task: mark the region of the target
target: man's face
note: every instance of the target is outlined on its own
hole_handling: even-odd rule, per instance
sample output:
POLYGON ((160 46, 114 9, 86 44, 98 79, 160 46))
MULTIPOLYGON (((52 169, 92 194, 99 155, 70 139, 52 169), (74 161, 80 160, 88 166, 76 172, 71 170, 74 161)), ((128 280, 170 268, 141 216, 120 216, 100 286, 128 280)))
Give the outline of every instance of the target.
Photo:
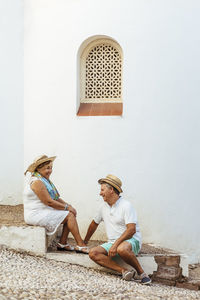
POLYGON ((103 183, 102 185, 101 183, 101 187, 100 196, 102 196, 105 202, 108 202, 111 198, 112 193, 112 189, 107 186, 107 185, 103 183))

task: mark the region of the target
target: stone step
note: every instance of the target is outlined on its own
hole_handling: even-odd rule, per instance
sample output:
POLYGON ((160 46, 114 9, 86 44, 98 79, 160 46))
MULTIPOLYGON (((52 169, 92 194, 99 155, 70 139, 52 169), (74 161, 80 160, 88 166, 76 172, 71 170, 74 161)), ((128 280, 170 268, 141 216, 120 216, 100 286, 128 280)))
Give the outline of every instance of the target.
MULTIPOLYGON (((72 252, 68 252, 50 251, 46 253, 46 258, 48 259, 52 259, 52 260, 65 262, 78 265, 89 268, 94 268, 92 269, 100 270, 113 273, 113 271, 109 271, 109 270, 98 265, 91 260, 88 255, 72 252)), ((143 268, 144 268, 145 272, 149 274, 153 274, 153 272, 157 270, 157 265, 155 261, 154 256, 153 254, 140 254, 142 255, 138 255, 138 259, 143 268)), ((180 265, 182 268, 182 273, 184 276, 188 276, 188 257, 183 255, 180 255, 180 265)), ((120 257, 119 257, 115 259, 118 264, 127 268, 127 269, 131 269, 131 267, 122 261, 120 257)), ((171 254, 170 256, 175 256, 175 254, 171 254)), ((161 255, 165 256, 164 254, 161 255)))
POLYGON ((44 228, 37 226, 31 226, 24 224, 26 225, 20 226, 12 226, 0 225, 0 245, 2 245, 15 250, 20 251, 25 251, 31 254, 41 256, 45 256, 47 251, 48 246, 50 245, 53 239, 55 239, 57 234, 51 235, 53 236, 48 236, 46 235, 46 231, 44 228))
MULTIPOLYGON (((90 259, 88 255, 72 252, 62 252, 56 251, 58 252, 48 252, 46 253, 46 257, 47 259, 51 259, 56 261, 60 261, 73 264, 79 265, 88 268, 90 268, 107 272, 116 273, 105 268, 100 266, 95 263, 90 259)), ((153 274, 153 273, 157 268, 157 264, 155 263, 154 256, 152 255, 145 255, 143 256, 139 256, 138 258, 141 264, 144 268, 147 273, 149 274, 153 274)), ((130 266, 125 264, 119 257, 117 260, 116 258, 116 262, 123 266, 126 266, 127 270, 132 268, 130 266)))
MULTIPOLYGON (((47 236, 44 228, 36 226, 22 225, 24 226, 12 226, 0 225, 0 244, 12 249, 19 251, 25 251, 31 254, 40 256, 44 256, 48 259, 52 259, 57 261, 61 261, 69 263, 77 264, 85 267, 104 270, 108 270, 99 266, 89 259, 88 255, 82 254, 64 252, 52 251, 47 251, 48 247, 56 237, 56 233, 54 236, 47 236)), ((181 260, 180 265, 182 267, 184 276, 188 276, 188 257, 185 255, 175 253, 171 250, 167 249, 161 249, 150 244, 144 245, 140 254, 138 258, 143 267, 148 274, 152 274, 157 269, 157 265, 154 259, 154 255, 180 255, 181 260)), ((99 244, 99 241, 92 241, 89 245, 91 247, 95 245, 99 244)), ((123 264, 119 260, 118 263, 123 264)))

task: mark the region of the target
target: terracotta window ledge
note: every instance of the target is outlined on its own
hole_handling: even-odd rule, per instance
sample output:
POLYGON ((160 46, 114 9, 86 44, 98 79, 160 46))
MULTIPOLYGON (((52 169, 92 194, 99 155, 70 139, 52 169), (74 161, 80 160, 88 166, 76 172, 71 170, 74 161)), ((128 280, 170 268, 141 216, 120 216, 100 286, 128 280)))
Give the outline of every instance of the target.
POLYGON ((122 115, 123 108, 123 104, 121 103, 80 103, 80 106, 77 115, 80 116, 109 116, 113 115, 117 116, 122 115))

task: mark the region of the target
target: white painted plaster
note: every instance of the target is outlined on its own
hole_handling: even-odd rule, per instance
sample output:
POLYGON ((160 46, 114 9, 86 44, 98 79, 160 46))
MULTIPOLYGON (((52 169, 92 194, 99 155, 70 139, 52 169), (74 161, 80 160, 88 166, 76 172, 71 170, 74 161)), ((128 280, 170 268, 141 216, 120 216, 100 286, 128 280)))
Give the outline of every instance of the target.
POLYGON ((24 32, 23 19, 23 0, 18 0, 14 1, 10 0, 0 1, 0 103, 1 107, 0 130, 1 147, 0 152, 0 161, 1 165, 0 180, 0 204, 17 204, 22 202, 23 178, 23 96, 23 90, 24 86, 23 77, 23 36, 24 32))
MULTIPOLYGON (((35 157, 41 154, 57 155, 52 179, 58 188, 63 198, 77 208, 81 233, 84 235, 100 201, 97 179, 110 173, 120 177, 123 182, 124 196, 133 203, 137 211, 144 241, 154 243, 189 255, 192 261, 200 261, 200 239, 199 235, 200 221, 199 215, 200 207, 199 163, 200 144, 198 135, 200 122, 199 113, 200 105, 199 98, 200 94, 199 73, 200 67, 199 50, 200 44, 199 33, 200 21, 199 16, 200 2, 193 0, 148 1, 144 0, 112 1, 77 0, 73 1, 35 0, 25 0, 25 7, 25 134, 25 166, 29 165, 35 157), (124 111, 122 117, 77 117, 77 54, 83 42, 96 35, 109 36, 118 42, 122 48, 124 57, 123 80, 123 93, 124 111)), ((95 234, 94 238, 105 238, 103 227, 95 234)))

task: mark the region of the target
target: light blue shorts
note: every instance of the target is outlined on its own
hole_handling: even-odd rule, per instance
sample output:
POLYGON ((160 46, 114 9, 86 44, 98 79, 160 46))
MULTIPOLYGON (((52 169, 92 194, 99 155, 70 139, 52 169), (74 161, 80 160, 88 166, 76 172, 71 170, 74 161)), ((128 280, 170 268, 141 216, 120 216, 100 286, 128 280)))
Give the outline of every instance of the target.
MULTIPOLYGON (((136 256, 139 253, 140 249, 140 245, 138 240, 136 240, 133 236, 131 239, 125 240, 127 242, 131 244, 132 248, 132 250, 136 256)), ((108 253, 110 249, 113 244, 109 242, 105 243, 101 245, 100 246, 104 248, 107 252, 108 253)), ((118 255, 117 253, 116 257, 118 255)))

